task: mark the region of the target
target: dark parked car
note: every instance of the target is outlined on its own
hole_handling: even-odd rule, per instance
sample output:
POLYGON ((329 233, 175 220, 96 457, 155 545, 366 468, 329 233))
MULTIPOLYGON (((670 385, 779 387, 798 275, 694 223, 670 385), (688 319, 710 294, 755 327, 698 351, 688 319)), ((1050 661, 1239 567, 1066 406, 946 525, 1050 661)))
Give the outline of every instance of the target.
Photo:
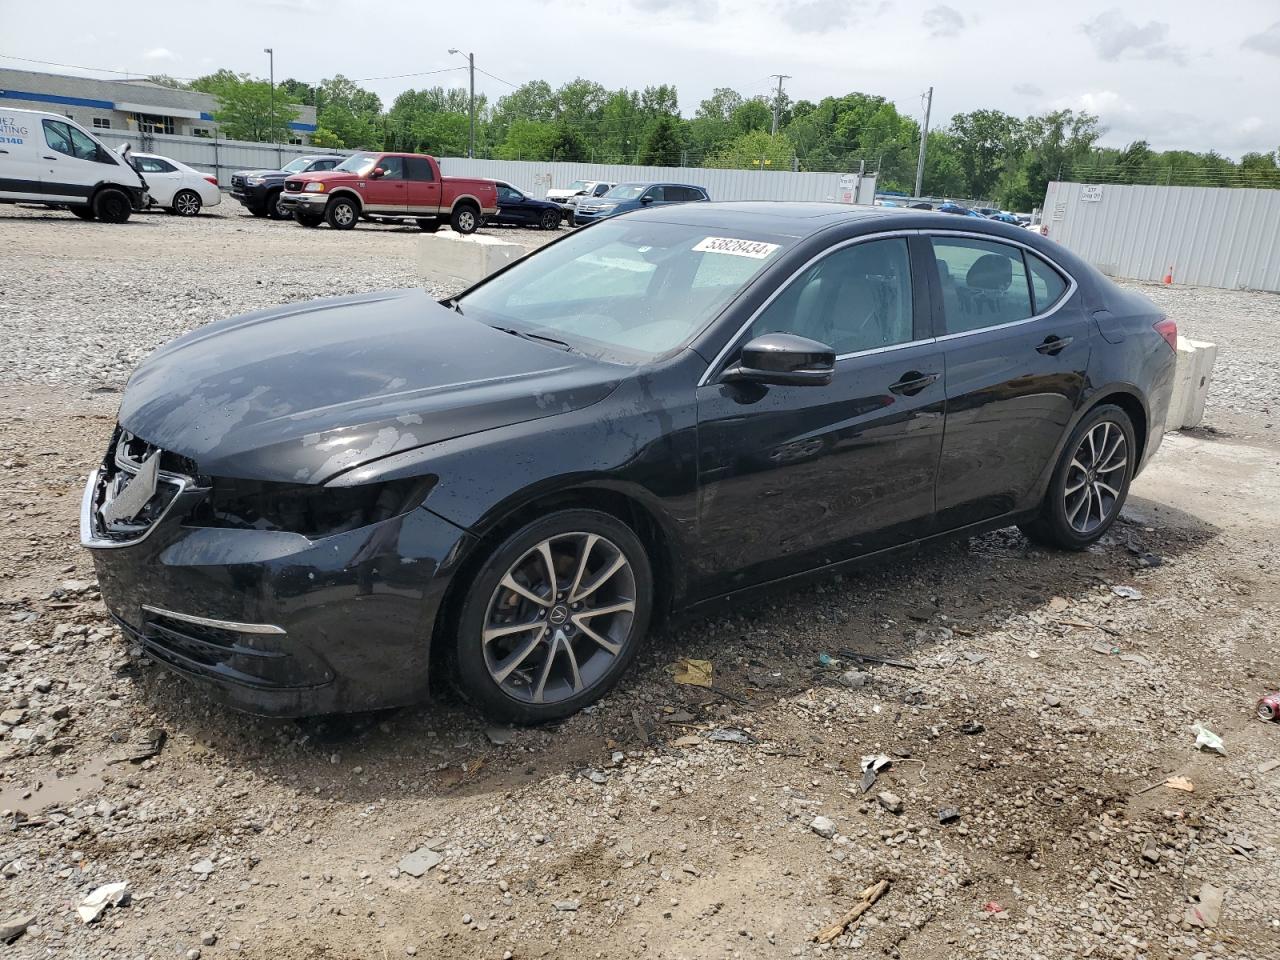
POLYGON ((709 194, 705 188, 681 184, 642 182, 620 183, 598 199, 582 198, 573 212, 573 220, 576 225, 582 225, 641 208, 691 202, 705 202, 710 200, 709 194))
POLYGON ((274 219, 288 219, 291 215, 290 211, 279 208, 278 202, 285 180, 291 175, 332 170, 346 158, 342 156, 315 155, 298 157, 279 170, 246 170, 233 173, 231 179, 231 195, 255 216, 268 216, 274 219))
POLYGON ((938 212, 954 215, 964 216, 981 219, 987 219, 982 214, 973 209, 951 201, 948 201, 941 204, 937 207, 938 212))
POLYGON ((420 700, 440 668, 490 715, 528 722, 564 716, 602 696, 628 668, 654 620, 815 572, 833 571, 948 535, 972 535, 1016 523, 1038 543, 1081 550, 1099 539, 1122 509, 1132 479, 1161 444, 1174 370, 1176 329, 1148 299, 1119 287, 1067 250, 1024 230, 927 212, 813 203, 694 204, 638 212, 567 235, 450 300, 437 304, 421 289, 363 294, 258 312, 196 329, 159 349, 134 372, 122 396, 118 426, 86 488, 80 524, 110 613, 151 657, 249 711, 278 714, 363 710, 420 700))
POLYGON ((507 183, 497 180, 497 195, 498 209, 497 213, 486 217, 484 223, 491 224, 534 226, 548 230, 558 229, 563 217, 563 212, 560 204, 531 197, 507 183))
POLYGON ((1001 211, 997 211, 991 214, 985 214, 986 218, 1014 226, 1021 226, 1021 223, 1015 215, 1001 211))

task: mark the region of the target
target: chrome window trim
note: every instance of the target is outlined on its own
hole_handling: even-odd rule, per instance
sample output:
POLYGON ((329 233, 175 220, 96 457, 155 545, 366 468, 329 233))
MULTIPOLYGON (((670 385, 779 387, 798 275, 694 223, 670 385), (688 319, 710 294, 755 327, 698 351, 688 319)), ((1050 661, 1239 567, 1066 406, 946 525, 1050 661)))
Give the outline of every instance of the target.
MULTIPOLYGON (((920 229, 919 234, 929 238, 938 237, 961 237, 1019 248, 1043 260, 1065 277, 1068 284, 1064 292, 1049 309, 1026 318, 976 329, 945 334, 936 338, 936 342, 945 342, 981 333, 1011 328, 1044 319, 1058 312, 1074 295, 1078 288, 1078 284, 1074 276, 1053 259, 1030 245, 1017 240, 969 231, 953 230, 942 228, 920 229)), ((943 316, 945 324, 945 305, 943 305, 943 316)))
MULTIPOLYGON (((696 385, 699 389, 711 382, 716 372, 742 336, 762 313, 804 272, 819 261, 849 246, 881 239, 906 238, 922 234, 920 229, 902 229, 849 238, 823 250, 813 256, 789 275, 749 317, 732 336, 714 358, 696 385)), ((836 362, 855 357, 899 349, 909 346, 932 342, 935 338, 930 337, 836 356, 836 362)))
POLYGON ((241 633, 260 635, 286 635, 286 630, 276 625, 270 624, 244 623, 210 618, 171 611, 149 604, 142 604, 141 609, 149 613, 195 625, 241 633))

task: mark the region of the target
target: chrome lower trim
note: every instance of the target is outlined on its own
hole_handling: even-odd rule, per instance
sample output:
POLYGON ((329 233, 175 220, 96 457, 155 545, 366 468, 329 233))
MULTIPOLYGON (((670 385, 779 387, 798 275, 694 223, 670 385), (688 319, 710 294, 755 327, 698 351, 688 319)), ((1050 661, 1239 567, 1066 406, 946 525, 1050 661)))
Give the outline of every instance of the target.
POLYGON ((164 520, 177 502, 191 486, 191 480, 186 477, 162 471, 158 475, 159 480, 176 486, 177 490, 162 513, 156 519, 139 537, 126 541, 116 541, 96 536, 94 525, 94 496, 102 470, 96 467, 89 475, 82 501, 80 516, 80 540, 83 547, 90 549, 109 549, 133 546, 144 541, 164 520))
POLYGON ((278 625, 234 622, 175 612, 144 603, 141 608, 148 613, 200 626, 248 634, 265 635, 285 635, 286 631, 278 625))

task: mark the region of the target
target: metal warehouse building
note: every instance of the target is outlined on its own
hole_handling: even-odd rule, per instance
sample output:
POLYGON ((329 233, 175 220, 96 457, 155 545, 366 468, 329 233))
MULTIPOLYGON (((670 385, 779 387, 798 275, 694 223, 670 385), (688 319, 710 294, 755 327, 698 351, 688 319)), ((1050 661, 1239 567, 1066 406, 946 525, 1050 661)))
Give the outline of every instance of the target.
MULTIPOLYGON (((65 114, 88 129, 129 131, 145 134, 166 134, 213 137, 219 129, 212 115, 218 107, 216 98, 208 94, 165 87, 146 80, 105 80, 0 68, 0 111, 5 107, 50 111, 65 114)), ((307 144, 316 128, 315 108, 295 105, 300 118, 291 124, 295 144, 307 144)))

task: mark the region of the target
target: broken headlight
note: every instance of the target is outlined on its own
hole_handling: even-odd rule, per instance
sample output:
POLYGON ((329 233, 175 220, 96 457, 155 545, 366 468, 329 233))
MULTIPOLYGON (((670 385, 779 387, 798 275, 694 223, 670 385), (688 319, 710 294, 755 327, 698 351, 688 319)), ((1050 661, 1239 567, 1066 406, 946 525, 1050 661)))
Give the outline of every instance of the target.
POLYGON ((334 535, 402 515, 422 504, 435 482, 435 477, 427 476, 345 487, 282 483, 214 477, 209 495, 188 520, 191 525, 290 532, 314 538, 334 535))

